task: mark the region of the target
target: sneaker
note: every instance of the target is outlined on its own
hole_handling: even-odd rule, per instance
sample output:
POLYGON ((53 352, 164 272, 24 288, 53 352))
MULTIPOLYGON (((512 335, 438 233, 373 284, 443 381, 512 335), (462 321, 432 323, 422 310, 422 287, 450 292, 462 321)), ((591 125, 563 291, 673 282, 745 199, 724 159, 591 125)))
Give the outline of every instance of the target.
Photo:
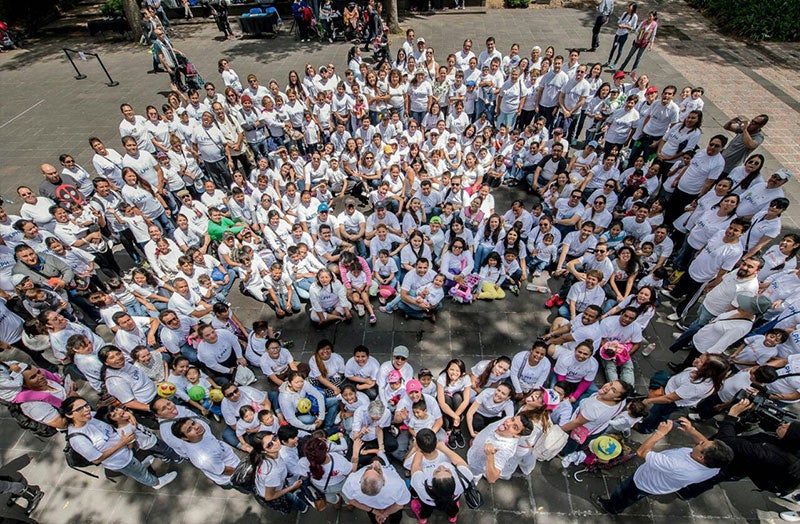
POLYGON ((671 294, 670 290, 665 289, 660 290, 662 295, 670 300, 676 301, 679 299, 678 298, 671 294))
POLYGON ((158 483, 152 489, 158 490, 162 488, 173 481, 177 477, 178 473, 174 471, 166 474, 158 478, 158 483))
POLYGON ((451 449, 454 450, 458 448, 458 445, 456 439, 456 435, 454 432, 449 435, 446 445, 451 449))
POLYGON ((282 332, 279 330, 273 330, 273 334, 275 339, 280 339, 281 337, 282 332))
POLYGON ((537 271, 533 273, 533 278, 537 278, 541 276, 542 275, 542 271, 537 271))
POLYGON ((676 328, 682 332, 684 332, 688 330, 689 329, 688 326, 683 325, 680 321, 676 324, 676 328))
POLYGON ((510 287, 510 291, 516 296, 520 295, 519 294, 519 288, 517 285, 513 285, 510 287))
POLYGON ((306 503, 304 507, 299 513, 303 514, 307 512, 310 506, 307 504, 306 503))
POLYGON ((412 511, 415 515, 420 524, 427 524, 427 519, 420 518, 420 514, 422 507, 421 502, 417 499, 412 499, 410 505, 412 511))
POLYGON ((361 304, 356 304, 355 308, 357 313, 359 317, 363 317, 365 313, 365 309, 363 305, 361 304))
POLYGON ((800 522, 800 514, 795 511, 786 511, 780 513, 780 518, 785 521, 792 522, 800 522))
POLYGON ((545 303, 545 307, 550 308, 551 308, 555 307, 556 303, 559 298, 558 294, 553 294, 545 303))
POLYGON ((689 421, 698 422, 702 420, 699 414, 695 413, 689 413, 688 416, 689 421))
POLYGON ((381 312, 387 314, 392 314, 394 311, 393 307, 391 310, 389 307, 381 306, 379 308, 380 313, 381 312))
POLYGON ((642 354, 644 356, 649 356, 656 348, 656 343, 652 342, 654 343, 650 343, 643 349, 642 354))
POLYGON ((672 332, 672 334, 673 338, 677 338, 681 336, 683 333, 680 331, 676 331, 678 332, 672 332))
POLYGON ((149 468, 153 463, 155 459, 155 457, 151 455, 141 461, 142 465, 146 468, 149 468))
POLYGON ((676 322, 680 321, 682 317, 678 314, 674 312, 670 314, 665 318, 670 321, 676 322))
POLYGON ((462 433, 460 431, 455 433, 455 438, 458 448, 462 449, 466 447, 466 443, 462 433))
POLYGON ((794 503, 800 503, 800 491, 795 491, 782 496, 781 498, 794 503))
POLYGON ((382 296, 380 296, 379 299, 379 303, 383 306, 387 303, 385 298, 382 296))
POLYGON ((599 494, 595 493, 590 493, 590 499, 591 503, 599 510, 604 513, 609 513, 606 507, 607 499, 602 498, 599 494))
POLYGON ((375 325, 377 322, 377 318, 374 314, 369 316, 369 324, 371 325, 375 325))

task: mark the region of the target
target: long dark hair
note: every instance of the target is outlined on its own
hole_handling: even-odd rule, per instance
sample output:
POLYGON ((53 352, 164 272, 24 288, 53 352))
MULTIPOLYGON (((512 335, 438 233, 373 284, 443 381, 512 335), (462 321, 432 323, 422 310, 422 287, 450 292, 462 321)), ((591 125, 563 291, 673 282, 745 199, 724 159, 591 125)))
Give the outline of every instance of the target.
POLYGON ((649 302, 639 304, 638 308, 636 308, 639 316, 645 314, 648 310, 656 308, 657 301, 656 292, 652 286, 642 286, 638 291, 645 289, 649 289, 651 298, 649 302))
POLYGON ((732 188, 732 190, 736 188, 748 189, 754 180, 760 177, 762 168, 763 168, 765 160, 763 155, 757 153, 751 155, 746 159, 745 163, 750 160, 754 158, 759 158, 761 162, 760 166, 748 175, 741 181, 732 188))
POLYGON ((701 368, 696 369, 691 375, 691 381, 694 383, 699 383, 706 379, 710 379, 713 384, 713 391, 716 393, 721 387, 723 380, 726 376, 729 370, 729 364, 722 356, 714 354, 706 354, 707 359, 701 368))
POLYGON ((458 367, 462 377, 466 375, 466 366, 462 359, 455 358, 451 359, 439 374, 444 376, 446 385, 450 385, 451 384, 449 376, 447 373, 448 369, 453 365, 455 365, 458 367))
POLYGON ((69 397, 63 401, 59 410, 60 413, 65 420, 67 425, 73 425, 74 420, 66 415, 72 414, 73 410, 73 406, 79 401, 83 401, 89 403, 86 399, 78 396, 69 397))
POLYGON ((98 353, 98 358, 102 364, 100 372, 100 377, 102 382, 105 382, 106 378, 106 374, 108 367, 106 363, 109 354, 113 351, 118 351, 122 353, 122 350, 115 346, 111 345, 105 345, 98 353))
POLYGON ((506 356, 500 356, 490 361, 483 372, 477 377, 477 384, 481 389, 487 384, 490 376, 495 365, 500 362, 504 362, 511 366, 511 359, 506 356))
POLYGON ((452 474, 447 478, 432 478, 430 483, 426 480, 424 484, 425 491, 434 502, 436 508, 441 511, 445 511, 453 503, 456 485, 456 480, 452 474))
POLYGON ((782 239, 790 238, 795 242, 795 246, 790 253, 791 254, 785 256, 784 262, 772 268, 772 271, 782 271, 785 267, 786 262, 794 258, 800 250, 800 235, 790 233, 783 236, 782 239))
POLYGON ((263 438, 269 435, 275 435, 274 439, 278 439, 276 434, 270 431, 261 431, 252 435, 251 440, 251 445, 252 449, 248 456, 248 460, 252 468, 248 480, 252 484, 260 466, 266 463, 267 467, 267 474, 271 469, 274 463, 273 459, 264 455, 263 438))
POLYGON ((459 216, 454 216, 450 224, 448 239, 446 243, 451 245, 455 239, 460 236, 454 232, 452 226, 453 224, 457 223, 464 227, 464 223, 463 219, 459 216))
POLYGON ((490 235, 493 243, 495 244, 498 242, 500 233, 502 230, 502 219, 499 214, 493 213, 484 224, 483 239, 484 241, 489 239, 490 235), (493 231, 491 230, 490 223, 493 218, 498 218, 498 227, 493 231))

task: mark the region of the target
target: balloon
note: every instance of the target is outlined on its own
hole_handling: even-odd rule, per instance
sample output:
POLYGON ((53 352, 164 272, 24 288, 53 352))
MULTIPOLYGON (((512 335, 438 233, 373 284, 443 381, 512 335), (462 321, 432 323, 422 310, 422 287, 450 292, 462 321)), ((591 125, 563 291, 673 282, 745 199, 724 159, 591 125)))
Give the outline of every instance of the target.
POLYGON ((204 400, 206 396, 206 391, 202 386, 196 385, 198 386, 192 386, 188 391, 188 395, 191 400, 198 402, 204 400))
POLYGON ((157 389, 157 393, 159 397, 165 398, 169 398, 175 395, 176 391, 176 387, 173 383, 169 382, 163 382, 158 384, 157 389))

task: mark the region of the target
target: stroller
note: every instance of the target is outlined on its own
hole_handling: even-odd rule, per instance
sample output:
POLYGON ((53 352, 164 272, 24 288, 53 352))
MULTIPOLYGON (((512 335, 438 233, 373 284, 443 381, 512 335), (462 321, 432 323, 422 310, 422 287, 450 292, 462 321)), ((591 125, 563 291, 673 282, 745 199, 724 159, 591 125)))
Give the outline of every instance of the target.
POLYGON ((10 50, 23 47, 21 36, 17 33, 9 28, 6 22, 0 21, 0 51, 10 50))
POLYGON ((384 63, 390 63, 391 57, 389 42, 388 26, 384 26, 382 35, 373 40, 373 48, 374 50, 372 56, 373 68, 377 70, 381 68, 384 63))
POLYGON ((177 74, 178 82, 175 83, 181 91, 196 90, 201 90, 205 84, 205 81, 200 74, 196 67, 188 58, 181 54, 177 54, 178 65, 177 74), (180 80, 180 76, 181 72, 185 77, 185 85, 180 80))
POLYGON ((335 41, 342 41, 346 40, 346 32, 341 14, 337 11, 333 11, 328 20, 320 19, 320 20, 316 27, 320 40, 328 39, 332 43, 335 41))

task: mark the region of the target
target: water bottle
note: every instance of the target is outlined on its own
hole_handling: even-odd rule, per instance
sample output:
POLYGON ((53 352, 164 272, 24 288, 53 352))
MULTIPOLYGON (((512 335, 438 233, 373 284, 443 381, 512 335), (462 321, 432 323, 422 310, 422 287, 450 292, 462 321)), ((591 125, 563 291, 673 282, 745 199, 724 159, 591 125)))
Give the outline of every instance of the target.
POLYGON ((544 285, 538 285, 531 283, 532 284, 528 284, 526 288, 528 291, 541 293, 545 294, 549 294, 550 290, 548 286, 544 285))

